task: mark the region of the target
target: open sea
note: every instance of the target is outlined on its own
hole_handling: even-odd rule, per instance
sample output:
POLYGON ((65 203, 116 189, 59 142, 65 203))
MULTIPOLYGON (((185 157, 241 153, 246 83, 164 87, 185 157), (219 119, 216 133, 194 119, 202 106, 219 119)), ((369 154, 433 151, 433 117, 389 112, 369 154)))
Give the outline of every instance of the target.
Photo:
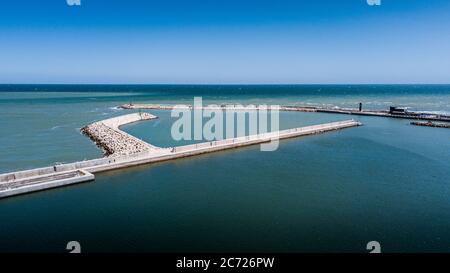
MULTIPOLYGON (((281 112, 279 128, 284 129, 354 118, 362 122, 365 126, 312 136, 282 140, 279 149, 273 152, 261 152, 258 145, 98 174, 94 182, 61 188, 0 200, 0 252, 66 252, 67 241, 79 241, 83 252, 366 252, 366 244, 370 241, 380 241, 383 252, 450 252, 450 129, 410 126, 410 120, 317 113, 281 112)), ((138 111, 118 109, 118 105, 128 103, 192 104, 194 96, 202 96, 204 105, 225 103, 355 107, 362 101, 364 109, 387 109, 391 105, 408 107, 413 110, 450 113, 450 85, 122 85, 0 85, 0 173, 101 157, 102 153, 93 142, 79 132, 80 128, 94 121, 138 111)), ((126 125, 123 130, 157 146, 166 147, 188 144, 172 139, 170 130, 174 120, 168 111, 146 110, 160 119, 126 125)))

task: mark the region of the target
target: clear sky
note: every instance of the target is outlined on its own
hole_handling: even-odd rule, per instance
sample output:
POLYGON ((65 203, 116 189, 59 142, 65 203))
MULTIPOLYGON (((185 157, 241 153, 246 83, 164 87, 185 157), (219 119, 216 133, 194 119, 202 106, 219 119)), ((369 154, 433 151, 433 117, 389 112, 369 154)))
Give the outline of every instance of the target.
POLYGON ((65 0, 2 0, 0 6, 0 83, 373 83, 450 83, 450 0, 381 0, 381 6, 369 6, 365 0, 260 0, 256 1, 236 0, 81 0, 81 6, 68 6, 65 0))

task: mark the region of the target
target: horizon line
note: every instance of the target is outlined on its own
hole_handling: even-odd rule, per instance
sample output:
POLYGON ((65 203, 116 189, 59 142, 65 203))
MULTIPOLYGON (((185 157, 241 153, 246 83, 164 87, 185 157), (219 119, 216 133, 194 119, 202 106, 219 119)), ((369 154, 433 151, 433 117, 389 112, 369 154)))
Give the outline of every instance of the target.
POLYGON ((244 86, 254 86, 258 85, 272 86, 276 85, 280 86, 297 85, 450 85, 450 81, 449 83, 0 83, 0 85, 62 85, 142 85, 140 86, 149 85, 201 85, 208 86, 206 85, 227 86, 235 86, 239 85, 244 86))

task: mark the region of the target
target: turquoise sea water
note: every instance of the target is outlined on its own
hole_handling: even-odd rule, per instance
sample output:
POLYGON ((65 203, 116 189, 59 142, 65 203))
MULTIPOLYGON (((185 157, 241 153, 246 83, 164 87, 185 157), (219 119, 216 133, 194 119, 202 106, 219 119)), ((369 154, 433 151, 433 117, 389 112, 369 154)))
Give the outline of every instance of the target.
MULTIPOLYGON (((0 200, 0 251, 64 251, 67 241, 78 240, 86 252, 106 251, 110 252, 133 251, 159 252, 192 251, 333 252, 337 251, 364 252, 367 241, 378 240, 385 252, 450 251, 450 130, 410 126, 408 120, 312 113, 288 113, 280 113, 282 129, 352 118, 360 120, 365 126, 325 134, 281 141, 278 151, 262 152, 255 146, 100 174, 94 182, 0 200)), ((385 109, 391 105, 407 106, 417 110, 450 112, 450 86, 441 85, 431 86, 387 85, 365 86, 326 85, 296 86, 63 86, 0 85, 0 172, 45 166, 58 162, 69 162, 101 156, 101 152, 90 140, 79 133, 79 128, 93 121, 132 112, 115 108, 119 104, 131 102, 166 103, 193 103, 193 96, 203 96, 204 104, 213 103, 316 105, 355 107, 361 101, 366 108, 385 109)), ((183 145, 187 142, 176 142, 169 136, 173 120, 169 111, 149 111, 160 119, 124 126, 123 130, 159 146, 183 145)))

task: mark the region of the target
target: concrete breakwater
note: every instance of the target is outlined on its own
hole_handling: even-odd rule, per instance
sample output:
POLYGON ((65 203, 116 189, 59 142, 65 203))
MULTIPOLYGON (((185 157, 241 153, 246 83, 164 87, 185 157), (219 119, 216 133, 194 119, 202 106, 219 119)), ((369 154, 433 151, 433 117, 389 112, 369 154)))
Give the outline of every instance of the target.
POLYGON ((85 182, 92 181, 95 179, 94 175, 84 170, 73 170, 75 171, 59 172, 52 173, 50 174, 33 176, 20 179, 17 179, 7 182, 0 183, 0 198, 22 194, 30 192, 39 191, 48 189, 58 187, 85 182))
POLYGON ((186 157, 223 150, 258 144, 273 141, 271 140, 283 139, 316 134, 363 125, 361 123, 353 120, 342 121, 316 125, 289 129, 285 130, 261 134, 240 137, 206 142, 195 144, 166 148, 161 148, 160 150, 127 156, 123 156, 115 158, 104 164, 93 164, 84 168, 84 170, 94 173, 140 165, 186 157))
MULTIPOLYGON (((339 114, 382 117, 407 119, 424 120, 450 122, 450 115, 432 114, 424 112, 412 112, 401 114, 392 113, 386 110, 362 110, 351 108, 327 108, 319 107, 287 106, 279 106, 276 110, 283 111, 312 112, 339 114)), ((119 106, 120 108, 127 109, 146 109, 161 110, 184 109, 223 110, 233 110, 238 111, 251 109, 251 108, 240 105, 216 105, 218 106, 211 105, 199 107, 195 107, 191 105, 171 105, 149 104, 124 104, 119 106)), ((257 110, 267 106, 254 105, 252 109, 257 110)))
POLYGON ((119 127, 122 125, 139 121, 155 119, 157 117, 148 113, 135 113, 96 122, 82 128, 81 132, 89 137, 101 148, 102 148, 106 156, 117 156, 135 154, 153 150, 158 148, 147 143, 120 130, 119 127))
MULTIPOLYGON (((151 104, 124 104, 117 107, 124 109, 133 109, 162 110, 170 110, 177 109, 184 110, 182 109, 193 110, 234 110, 238 111, 245 110, 261 110, 265 106, 259 105, 251 105, 247 106, 239 105, 210 105, 204 106, 182 105, 173 105, 151 104)), ((317 109, 310 107, 299 107, 281 106, 276 108, 277 110, 284 111, 297 111, 312 112, 316 112, 317 109)))
MULTIPOLYGON (((43 168, 0 174, 0 198, 20 194, 56 187, 93 180, 96 173, 130 167, 140 165, 186 157, 228 149, 268 142, 275 140, 315 134, 358 126, 362 124, 353 120, 347 120, 338 122, 302 127, 279 131, 241 137, 212 141, 189 145, 167 148, 159 148, 139 140, 145 144, 145 149, 141 149, 141 146, 125 147, 122 153, 112 153, 115 155, 103 158, 56 165, 43 168)), ((135 138, 129 135, 126 137, 116 132, 122 132, 117 128, 122 124, 135 121, 156 118, 154 115, 132 114, 100 122, 102 124, 101 128, 108 128, 108 130, 100 132, 106 134, 110 133, 112 135, 105 136, 100 134, 98 137, 105 141, 121 142, 121 145, 127 145, 122 141, 127 141, 135 138), (119 136, 119 141, 113 138, 119 136)), ((91 134, 99 134, 97 131, 91 134)))

